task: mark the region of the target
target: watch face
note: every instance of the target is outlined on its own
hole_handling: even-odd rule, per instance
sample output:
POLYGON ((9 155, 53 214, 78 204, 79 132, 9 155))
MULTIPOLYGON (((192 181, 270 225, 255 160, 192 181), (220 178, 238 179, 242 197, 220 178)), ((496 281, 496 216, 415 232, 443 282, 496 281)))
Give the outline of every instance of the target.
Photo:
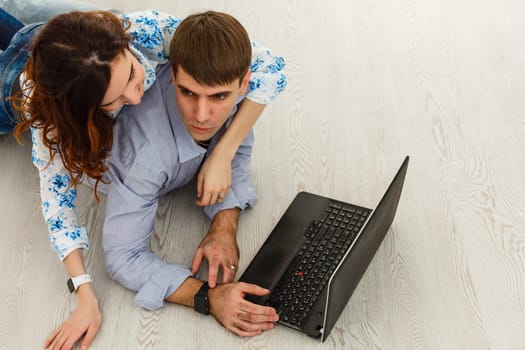
POLYGON ((72 279, 71 278, 67 280, 67 286, 70 292, 72 293, 76 290, 75 289, 72 279))
POLYGON ((208 315, 209 313, 209 309, 208 294, 209 286, 207 282, 205 282, 194 297, 194 310, 200 313, 208 315))
POLYGON ((194 309, 198 312, 204 314, 209 314, 208 300, 207 296, 203 295, 200 295, 196 294, 194 298, 194 309))

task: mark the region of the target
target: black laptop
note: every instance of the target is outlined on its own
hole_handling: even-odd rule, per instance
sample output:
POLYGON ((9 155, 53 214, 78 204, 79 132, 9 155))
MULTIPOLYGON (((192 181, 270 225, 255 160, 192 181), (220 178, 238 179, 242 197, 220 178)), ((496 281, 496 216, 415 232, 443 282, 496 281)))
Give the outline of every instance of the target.
POLYGON ((375 209, 371 209, 305 192, 299 193, 295 198, 249 265, 239 280, 244 282, 256 284, 270 290, 271 294, 265 297, 247 296, 247 299, 258 304, 273 306, 280 316, 279 323, 325 341, 379 247, 393 221, 402 190, 409 160, 407 156, 375 209))

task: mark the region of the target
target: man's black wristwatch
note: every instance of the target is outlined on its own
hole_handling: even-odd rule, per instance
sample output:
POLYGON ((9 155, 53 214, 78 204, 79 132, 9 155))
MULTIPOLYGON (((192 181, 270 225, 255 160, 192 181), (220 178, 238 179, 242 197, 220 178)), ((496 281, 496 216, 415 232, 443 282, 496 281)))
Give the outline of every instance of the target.
POLYGON ((209 314, 209 306, 208 293, 209 287, 208 282, 205 282, 194 297, 194 310, 200 313, 207 315, 209 314))

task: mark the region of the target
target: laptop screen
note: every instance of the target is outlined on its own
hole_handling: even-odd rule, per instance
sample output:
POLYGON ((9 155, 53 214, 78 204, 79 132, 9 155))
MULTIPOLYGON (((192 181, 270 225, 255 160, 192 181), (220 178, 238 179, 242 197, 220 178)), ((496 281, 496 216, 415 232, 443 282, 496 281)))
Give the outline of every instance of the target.
POLYGON ((407 156, 393 180, 374 211, 365 227, 347 256, 341 263, 329 283, 329 287, 323 339, 327 336, 345 307, 349 299, 379 247, 382 241, 393 221, 400 197, 403 186, 409 159, 407 156))

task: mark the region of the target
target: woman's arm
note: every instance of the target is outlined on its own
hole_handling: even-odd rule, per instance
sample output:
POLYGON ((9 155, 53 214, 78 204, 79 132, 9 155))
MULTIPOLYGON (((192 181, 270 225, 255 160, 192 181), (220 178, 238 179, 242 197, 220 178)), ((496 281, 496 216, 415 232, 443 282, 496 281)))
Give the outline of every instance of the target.
POLYGON ((48 226, 50 244, 62 261, 73 251, 80 248, 87 249, 89 244, 86 228, 78 223, 78 217, 75 208, 74 201, 77 195, 76 187, 71 185, 71 178, 68 171, 65 168, 58 154, 55 155, 51 161, 49 151, 42 141, 42 130, 31 127, 33 148, 32 155, 32 161, 39 171, 40 183, 40 192, 42 203, 42 210, 44 218, 48 226))
POLYGON ((198 175, 197 190, 198 199, 196 203, 201 206, 212 205, 222 200, 229 191, 231 184, 231 162, 237 149, 259 117, 267 104, 283 91, 286 86, 286 77, 284 73, 285 63, 282 57, 273 55, 271 51, 255 42, 252 42, 252 62, 250 67, 251 75, 247 94, 230 126, 202 167, 198 175))
POLYGON ((167 63, 169 56, 169 46, 174 33, 181 20, 177 18, 164 13, 153 10, 147 10, 128 13, 119 15, 121 18, 127 20, 130 25, 128 31, 132 37, 132 41, 130 45, 130 49, 141 64, 145 70, 144 89, 148 90, 156 80, 156 70, 158 65, 167 63))
POLYGON ((225 198, 231 186, 231 163, 239 146, 245 138, 263 111, 266 105, 261 104, 245 99, 241 104, 231 124, 214 149, 202 166, 198 176, 197 187, 197 195, 198 199, 196 203, 199 206, 212 205, 221 200, 218 198, 225 198))
MULTIPOLYGON (((88 247, 88 242, 86 228, 77 224, 78 219, 73 202, 76 197, 76 189, 72 187, 70 177, 57 154, 50 163, 49 151, 43 143, 41 130, 31 128, 33 146, 32 161, 39 171, 43 215, 49 227, 49 239, 53 248, 63 262, 70 277, 78 276, 86 273, 82 252, 83 249, 88 247)), ((80 285, 76 293, 77 301, 77 307, 67 320, 49 336, 43 346, 52 348, 62 342, 67 345, 72 344, 69 348, 86 333, 81 346, 89 346, 97 332, 101 323, 102 317, 95 294, 90 283, 80 285)))
MULTIPOLYGON (((76 292, 77 302, 77 306, 68 319, 55 330, 46 340, 44 344, 44 348, 53 348, 58 347, 62 344, 64 349, 71 349, 78 340, 84 336, 81 343, 81 349, 87 349, 91 344, 101 324, 102 316, 98 306, 98 302, 90 282, 79 286, 76 292)), ((64 260, 64 264, 68 272, 69 276, 77 276, 85 273, 85 269, 81 249, 76 249, 67 256, 64 260)))
POLYGON ((148 60, 158 63, 166 63, 169 56, 169 46, 176 29, 180 23, 182 19, 154 10, 145 10, 122 14, 121 17, 129 22, 130 26, 128 30, 132 37, 133 44, 138 46, 140 50, 148 60))

